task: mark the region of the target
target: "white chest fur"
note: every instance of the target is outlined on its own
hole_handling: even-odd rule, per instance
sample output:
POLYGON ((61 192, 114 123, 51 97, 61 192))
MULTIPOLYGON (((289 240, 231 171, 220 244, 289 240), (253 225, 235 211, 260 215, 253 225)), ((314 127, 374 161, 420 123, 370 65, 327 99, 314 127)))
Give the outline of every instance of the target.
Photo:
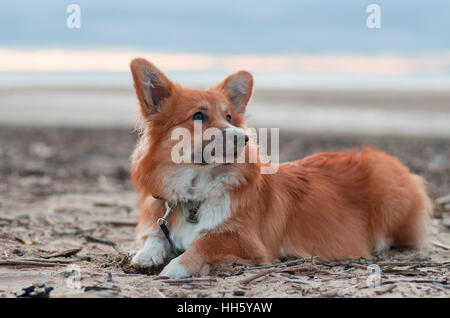
POLYGON ((210 230, 221 224, 225 220, 230 216, 230 201, 228 193, 221 196, 205 200, 200 206, 197 213, 198 222, 194 223, 188 222, 189 211, 185 208, 182 208, 182 214, 179 225, 174 229, 171 232, 172 239, 176 248, 178 249, 185 250, 197 239, 210 230))
POLYGON ((186 250, 197 239, 226 220, 230 214, 230 196, 229 194, 230 186, 238 182, 232 172, 215 176, 208 167, 203 167, 189 166, 175 169, 166 179, 166 185, 168 192, 168 197, 175 202, 184 202, 193 201, 201 203, 196 215, 199 222, 193 223, 188 222, 189 211, 185 205, 181 204, 181 215, 179 224, 171 230, 172 239, 177 249, 186 250))

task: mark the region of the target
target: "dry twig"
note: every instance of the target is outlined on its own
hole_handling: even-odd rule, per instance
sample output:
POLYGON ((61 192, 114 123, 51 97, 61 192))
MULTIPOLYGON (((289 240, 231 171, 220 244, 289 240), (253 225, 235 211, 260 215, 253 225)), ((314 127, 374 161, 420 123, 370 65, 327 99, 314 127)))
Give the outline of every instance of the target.
POLYGON ((435 200, 435 203, 438 205, 443 205, 447 203, 450 203, 450 194, 448 194, 448 195, 440 197, 435 200))
MULTIPOLYGON (((55 259, 49 260, 51 259, 37 258, 18 258, 14 259, 6 260, 7 262, 24 263, 23 265, 35 263, 44 264, 69 264, 81 261, 84 261, 90 259, 87 257, 76 257, 78 258, 66 259, 55 259)), ((5 265, 9 265, 7 264, 2 264, 5 265)))
POLYGON ((32 261, 24 260, 2 260, 4 261, 0 261, 0 265, 9 266, 22 266, 20 265, 29 266, 39 266, 46 267, 59 266, 63 265, 61 263, 53 262, 32 261))
POLYGON ((118 220, 108 220, 103 222, 114 226, 132 227, 136 227, 137 226, 137 222, 136 221, 118 220))
POLYGON ((322 270, 317 270, 316 265, 310 264, 311 265, 299 264, 301 265, 293 266, 287 266, 279 268, 272 268, 241 280, 239 283, 244 285, 249 283, 259 278, 267 275, 272 273, 291 272, 311 272, 327 274, 331 274, 330 272, 322 270))
POLYGON ((81 251, 83 249, 81 248, 77 248, 73 249, 70 249, 59 252, 53 253, 49 255, 43 256, 40 257, 47 259, 50 258, 62 257, 66 257, 75 255, 81 251))
POLYGON ((215 279, 167 279, 165 280, 161 280, 162 282, 167 283, 173 285, 179 285, 197 283, 203 283, 207 282, 208 283, 217 282, 217 280, 215 279))
POLYGON ((426 273, 421 271, 415 270, 406 270, 387 268, 383 268, 382 272, 387 273, 400 275, 407 276, 426 276, 426 273))
POLYGON ((250 283, 250 282, 259 278, 267 275, 273 272, 275 272, 278 270, 276 269, 268 269, 268 270, 261 272, 249 277, 244 279, 239 282, 241 284, 245 284, 243 285, 250 283))
POLYGON ((378 290, 374 292, 378 295, 382 295, 390 292, 397 287, 397 285, 393 285, 391 286, 390 286, 382 290, 378 290))
POLYGON ((443 249, 446 250, 450 250, 450 246, 448 246, 438 242, 431 242, 432 245, 443 249))
POLYGON ((301 262, 302 263, 310 259, 301 258, 297 259, 296 259, 283 262, 279 262, 271 264, 251 267, 245 268, 249 270, 258 269, 264 269, 268 268, 277 267, 285 265, 287 266, 294 265, 301 262))
POLYGON ((118 253, 121 253, 121 251, 117 244, 115 242, 107 240, 96 238, 90 235, 86 235, 85 237, 87 241, 93 243, 97 243, 110 246, 114 248, 118 253))

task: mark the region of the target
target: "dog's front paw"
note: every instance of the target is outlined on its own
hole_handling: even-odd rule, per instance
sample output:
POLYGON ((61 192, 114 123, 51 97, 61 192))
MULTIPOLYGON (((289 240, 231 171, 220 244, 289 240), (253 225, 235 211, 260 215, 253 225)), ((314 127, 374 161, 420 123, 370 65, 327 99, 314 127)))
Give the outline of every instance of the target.
POLYGON ((132 259, 131 262, 132 265, 140 267, 156 267, 163 264, 165 259, 167 255, 167 252, 163 245, 156 241, 155 240, 151 241, 148 240, 142 249, 139 250, 132 259))
POLYGON ((163 276, 168 277, 174 279, 180 278, 187 277, 189 276, 187 270, 184 266, 179 263, 179 259, 180 257, 174 258, 176 259, 171 260, 169 264, 164 267, 164 268, 159 275, 159 276, 163 276))

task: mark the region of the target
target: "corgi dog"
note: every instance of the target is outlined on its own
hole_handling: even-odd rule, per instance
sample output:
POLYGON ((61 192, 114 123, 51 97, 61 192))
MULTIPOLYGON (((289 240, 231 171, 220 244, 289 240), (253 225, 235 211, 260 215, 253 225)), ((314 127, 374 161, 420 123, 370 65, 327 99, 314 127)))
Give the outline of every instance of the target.
POLYGON ((230 134, 234 140, 244 140, 243 153, 259 146, 245 136, 245 112, 253 91, 253 77, 248 71, 240 71, 227 77, 219 84, 207 90, 188 89, 172 82, 153 64, 142 58, 136 58, 130 64, 142 122, 141 133, 132 157, 131 177, 140 199, 140 211, 136 237, 143 245, 130 262, 137 267, 158 267, 167 263, 159 275, 174 278, 208 274, 212 265, 237 261, 247 264, 267 263, 277 258, 317 256, 320 260, 337 260, 355 258, 373 258, 373 254, 387 249, 393 245, 419 249, 424 241, 433 206, 426 192, 424 180, 411 172, 396 158, 372 148, 365 148, 359 152, 354 151, 316 154, 295 161, 279 164, 277 172, 270 174, 261 174, 261 167, 266 164, 258 158, 255 162, 233 163, 197 162, 175 163, 172 157, 172 149, 177 141, 170 137, 175 129, 181 128, 194 134, 194 121, 200 121, 202 130, 213 127, 230 134))

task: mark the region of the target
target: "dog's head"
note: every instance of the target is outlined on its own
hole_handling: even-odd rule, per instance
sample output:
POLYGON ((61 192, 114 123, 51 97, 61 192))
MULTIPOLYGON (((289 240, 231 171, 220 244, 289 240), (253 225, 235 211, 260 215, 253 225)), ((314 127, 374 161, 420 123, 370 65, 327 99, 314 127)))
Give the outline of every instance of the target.
POLYGON ((220 162, 229 163, 225 156, 231 154, 236 157, 243 149, 249 138, 244 133, 245 125, 245 110, 251 96, 253 87, 253 77, 249 72, 243 71, 232 74, 219 84, 207 90, 188 89, 173 83, 157 68, 153 64, 142 58, 136 58, 131 63, 131 71, 133 76, 136 94, 140 104, 140 112, 152 141, 152 152, 162 161, 177 161, 179 155, 183 157, 182 163, 203 164, 202 165, 220 162), (221 150, 221 157, 217 156, 217 150, 221 150), (182 136, 185 143, 179 143, 182 136), (186 137, 190 138, 186 145, 186 137))
POLYGON ((135 58, 130 65, 136 93, 140 106, 140 113, 143 124, 143 135, 134 155, 133 162, 138 162, 147 175, 150 170, 179 164, 203 166, 205 168, 221 165, 225 166, 230 163, 229 157, 230 151, 234 159, 245 151, 248 139, 244 131, 245 127, 245 111, 252 94, 253 86, 253 77, 248 71, 240 71, 229 76, 216 86, 206 90, 187 89, 173 83, 156 67, 148 61, 142 58, 135 58), (217 153, 218 147, 222 149, 220 154, 217 153), (181 155, 182 160, 177 162, 181 155))

